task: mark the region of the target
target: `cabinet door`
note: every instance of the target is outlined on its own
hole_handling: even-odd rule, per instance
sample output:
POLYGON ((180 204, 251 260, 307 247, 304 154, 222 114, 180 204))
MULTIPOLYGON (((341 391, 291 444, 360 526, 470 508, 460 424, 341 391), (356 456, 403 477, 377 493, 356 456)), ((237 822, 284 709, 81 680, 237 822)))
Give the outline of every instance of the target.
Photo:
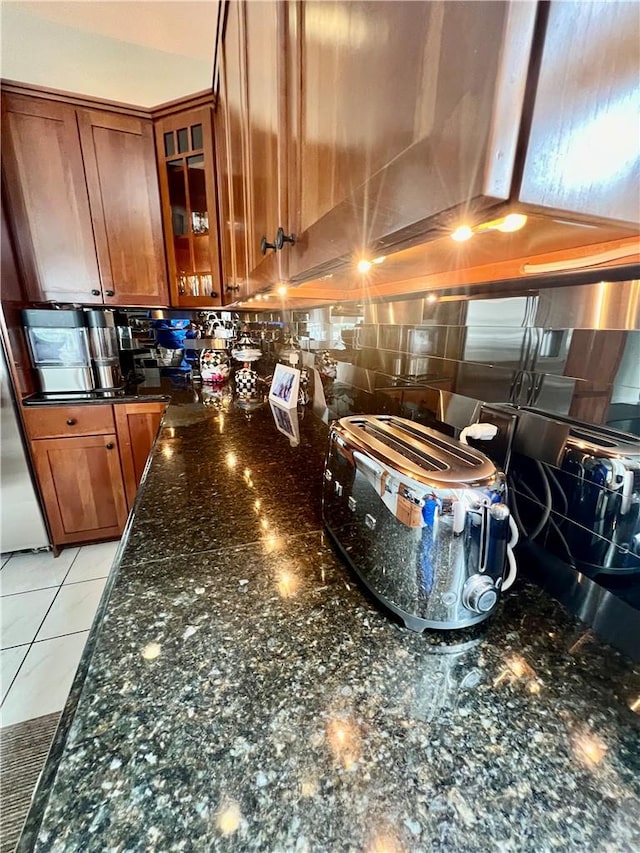
POLYGON ((307 0, 289 4, 288 53, 297 63, 292 73, 297 76, 290 103, 292 135, 298 150, 290 159, 294 172, 289 181, 292 202, 296 204, 298 242, 290 253, 290 277, 303 279, 332 261, 367 254, 383 254, 386 248, 414 241, 431 228, 438 215, 449 224, 461 215, 475 220, 499 201, 509 198, 537 4, 530 2, 352 2, 345 0, 307 0))
POLYGON ((159 120, 155 126, 157 152, 172 305, 190 307, 220 306, 221 293, 216 204, 212 111, 209 105, 197 109, 187 110, 159 120))
POLYGON ((221 292, 223 304, 235 300, 236 263, 233 233, 232 198, 230 178, 231 172, 228 159, 226 94, 222 72, 220 70, 216 101, 216 109, 214 115, 214 130, 216 165, 216 180, 218 203, 219 240, 221 275, 221 292))
POLYGON ((134 404, 117 404, 114 408, 122 468, 129 509, 133 505, 139 484, 155 439, 166 407, 161 403, 138 403, 134 404))
POLYGON ((285 31, 287 4, 273 0, 264 2, 249 2, 243 5, 246 57, 248 158, 247 189, 250 231, 248 248, 251 289, 284 277, 281 261, 287 257, 287 252, 269 250, 264 256, 261 251, 262 238, 273 245, 279 226, 289 233, 286 190, 287 160, 286 106, 285 31))
POLYGON ((31 443, 33 458, 53 538, 56 545, 120 537, 127 518, 127 509, 116 436, 108 435, 38 440, 31 443))
POLYGON ((78 302, 87 304, 103 302, 75 111, 73 107, 62 103, 15 95, 2 95, 2 163, 5 187, 28 295, 34 301, 78 302))
POLYGON ((163 236, 152 121, 122 115, 90 110, 78 110, 78 120, 105 303, 115 305, 168 305, 168 300, 163 236))
POLYGON ((221 231, 228 231, 228 237, 223 235, 222 242, 227 244, 231 254, 229 267, 233 280, 224 282, 225 302, 244 299, 248 293, 247 281, 249 268, 248 243, 247 237, 249 232, 246 187, 248 169, 245 70, 244 17, 242 4, 230 1, 227 5, 224 35, 220 51, 220 99, 217 110, 224 110, 223 120, 225 140, 223 153, 227 156, 219 158, 219 175, 221 200, 221 231), (228 212, 228 219, 223 218, 228 212))
POLYGON ((640 88, 638 84, 638 46, 640 42, 640 17, 637 4, 626 2, 587 2, 576 3, 551 2, 520 194, 520 201, 562 212, 634 223, 640 222, 640 165, 638 122, 640 111, 640 88))

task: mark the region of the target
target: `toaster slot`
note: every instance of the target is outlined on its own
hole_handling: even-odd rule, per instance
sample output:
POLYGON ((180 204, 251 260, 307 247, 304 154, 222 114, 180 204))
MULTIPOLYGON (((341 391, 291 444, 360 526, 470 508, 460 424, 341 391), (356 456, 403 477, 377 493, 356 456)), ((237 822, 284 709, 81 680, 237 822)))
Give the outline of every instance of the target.
POLYGON ((483 479, 488 481, 496 475, 493 463, 478 451, 420 425, 405 425, 402 419, 391 416, 376 416, 366 415, 342 419, 337 428, 343 441, 355 451, 374 459, 381 464, 432 488, 452 483, 478 485, 483 479))
MULTIPOLYGON (((429 444, 438 448, 448 455, 452 455, 452 448, 450 443, 445 439, 441 439, 434 435, 429 435, 428 438, 418 429, 399 424, 396 420, 393 419, 388 422, 394 426, 394 428, 399 429, 415 438, 423 443, 428 440, 429 444)), ((455 453, 456 461, 475 467, 478 463, 477 457, 470 452, 466 452, 462 449, 455 447, 455 453)))
POLYGON ((415 448, 403 441, 388 434, 385 430, 379 429, 372 425, 367 424, 363 427, 364 431, 376 438, 380 442, 401 455, 405 458, 422 468, 427 467, 428 469, 444 471, 448 469, 447 464, 422 450, 415 448))

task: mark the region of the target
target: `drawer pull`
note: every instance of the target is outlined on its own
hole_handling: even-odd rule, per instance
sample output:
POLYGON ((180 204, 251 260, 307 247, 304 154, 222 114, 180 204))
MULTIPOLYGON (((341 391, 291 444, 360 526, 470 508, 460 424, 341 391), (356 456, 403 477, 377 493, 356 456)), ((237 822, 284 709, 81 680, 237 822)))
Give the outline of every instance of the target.
POLYGON ((107 450, 111 450, 114 449, 114 444, 110 442, 111 443, 107 443, 105 447, 106 447, 107 450))
POLYGON ((77 423, 76 419, 72 418, 70 418, 66 420, 66 422, 68 426, 72 426, 76 424, 77 423))

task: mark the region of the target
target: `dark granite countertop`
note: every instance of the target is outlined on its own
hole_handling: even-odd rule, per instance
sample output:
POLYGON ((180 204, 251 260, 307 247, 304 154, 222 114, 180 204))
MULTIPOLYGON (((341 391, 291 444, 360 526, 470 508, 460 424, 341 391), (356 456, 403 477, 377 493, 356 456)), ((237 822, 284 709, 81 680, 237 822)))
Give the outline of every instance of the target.
POLYGON ((246 412, 225 393, 208 394, 173 387, 172 401, 113 570, 19 849, 45 851, 512 851, 631 851, 640 848, 640 672, 632 662, 606 645, 539 588, 520 579, 504 597, 496 617, 465 632, 412 634, 372 601, 343 564, 322 531, 320 487, 327 427, 308 410, 300 421, 297 447, 276 429, 269 404, 246 412))

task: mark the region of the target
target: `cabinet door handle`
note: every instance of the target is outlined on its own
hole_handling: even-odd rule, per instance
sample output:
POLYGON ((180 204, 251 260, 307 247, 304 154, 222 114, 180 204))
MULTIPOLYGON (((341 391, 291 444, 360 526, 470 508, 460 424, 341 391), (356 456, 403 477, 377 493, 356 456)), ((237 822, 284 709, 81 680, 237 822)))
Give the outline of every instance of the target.
POLYGON ((275 243, 269 243, 266 238, 266 236, 263 236, 260 243, 260 251, 264 256, 270 248, 275 251, 277 247, 275 243))
POLYGON ((91 295, 96 296, 100 296, 100 290, 98 289, 92 289, 91 291, 91 295))
POLYGON ((110 442, 105 445, 105 446, 107 450, 111 450, 114 449, 114 444, 110 442))
POLYGON ((275 242, 275 250, 282 250, 285 243, 295 244, 296 239, 294 234, 287 235, 282 227, 279 227, 276 235, 275 242))
POLYGON ((72 418, 70 418, 66 420, 66 422, 68 426, 72 426, 76 424, 76 419, 72 418))
POLYGON ((226 289, 228 293, 229 292, 238 292, 240 289, 240 285, 235 284, 237 285, 228 285, 226 289))
POLYGON ((106 289, 105 294, 107 297, 113 297, 115 294, 116 293, 112 290, 107 290, 106 289))

